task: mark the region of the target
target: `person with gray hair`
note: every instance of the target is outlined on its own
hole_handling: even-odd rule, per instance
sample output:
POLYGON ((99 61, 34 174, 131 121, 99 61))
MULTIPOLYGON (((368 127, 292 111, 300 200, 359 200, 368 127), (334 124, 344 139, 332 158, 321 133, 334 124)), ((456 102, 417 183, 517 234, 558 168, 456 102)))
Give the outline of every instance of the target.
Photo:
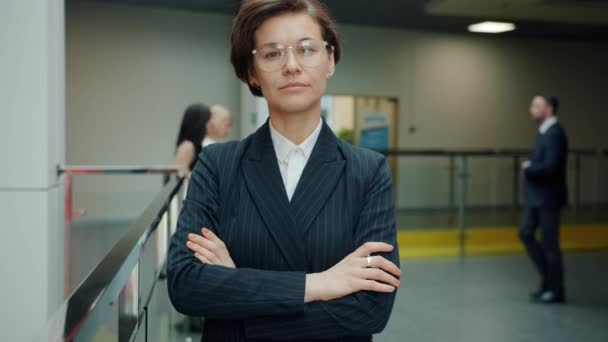
POLYGON ((206 126, 207 130, 207 134, 204 139, 202 143, 203 147, 220 141, 225 139, 229 134, 230 130, 232 126, 232 115, 230 111, 225 107, 217 104, 210 107, 211 117, 206 126))

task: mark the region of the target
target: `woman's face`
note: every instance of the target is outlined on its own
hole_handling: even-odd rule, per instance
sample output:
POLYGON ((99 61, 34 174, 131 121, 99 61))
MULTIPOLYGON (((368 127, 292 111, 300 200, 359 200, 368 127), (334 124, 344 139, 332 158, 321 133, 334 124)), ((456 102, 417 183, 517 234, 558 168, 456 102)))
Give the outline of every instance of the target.
POLYGON ((325 92, 327 80, 332 76, 335 68, 334 58, 332 50, 322 46, 322 58, 319 58, 319 63, 309 63, 312 65, 301 65, 299 61, 305 50, 298 50, 298 46, 308 47, 309 42, 323 43, 320 26, 307 14, 293 14, 289 13, 270 18, 265 21, 255 33, 255 47, 258 52, 254 57, 254 66, 250 81, 261 88, 270 108, 286 113, 295 113, 307 111, 319 105, 320 99, 325 92), (285 47, 293 46, 293 49, 287 49, 283 64, 276 68, 270 68, 260 62, 259 58, 267 58, 268 54, 263 57, 259 51, 266 47, 274 48, 279 45, 285 47))

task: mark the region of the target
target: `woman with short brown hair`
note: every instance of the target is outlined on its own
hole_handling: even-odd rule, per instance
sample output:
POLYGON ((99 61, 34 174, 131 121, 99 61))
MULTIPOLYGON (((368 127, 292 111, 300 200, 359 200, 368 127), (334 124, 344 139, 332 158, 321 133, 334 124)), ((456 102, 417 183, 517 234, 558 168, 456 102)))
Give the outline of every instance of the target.
POLYGON ((205 317, 203 341, 294 340, 371 341, 371 336, 383 330, 390 316, 400 276, 392 183, 389 169, 383 155, 355 147, 337 138, 321 117, 321 98, 340 58, 339 38, 334 24, 325 7, 315 0, 250 0, 243 3, 233 25, 231 59, 238 77, 248 85, 254 95, 267 99, 270 119, 256 132, 242 141, 211 145, 203 150, 193 171, 176 234, 172 238, 168 263, 169 295, 176 309, 184 314, 205 317))

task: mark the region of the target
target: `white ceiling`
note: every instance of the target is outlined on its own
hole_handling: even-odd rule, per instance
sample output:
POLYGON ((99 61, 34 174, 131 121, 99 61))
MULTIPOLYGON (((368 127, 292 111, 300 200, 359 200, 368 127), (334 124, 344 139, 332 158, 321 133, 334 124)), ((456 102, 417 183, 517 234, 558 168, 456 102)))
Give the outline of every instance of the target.
MULTIPOLYGON (((471 24, 487 20, 512 21, 518 26, 516 30, 501 34, 501 36, 608 41, 608 0, 320 0, 328 6, 339 23, 361 25, 459 33, 468 34, 467 27, 471 24)), ((70 0, 73 1, 96 1, 118 3, 128 5, 167 8, 194 11, 224 13, 230 15, 235 15, 242 0, 70 0)))

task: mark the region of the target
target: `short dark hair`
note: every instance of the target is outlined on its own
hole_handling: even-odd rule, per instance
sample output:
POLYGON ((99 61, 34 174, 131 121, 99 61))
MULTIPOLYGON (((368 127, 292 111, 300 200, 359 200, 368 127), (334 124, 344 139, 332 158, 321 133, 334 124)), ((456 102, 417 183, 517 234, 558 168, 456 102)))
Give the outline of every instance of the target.
POLYGON ((558 111, 559 107, 559 101, 558 97, 554 95, 549 95, 539 94, 535 96, 538 96, 544 99, 547 104, 553 108, 553 112, 555 115, 558 111))
POLYGON ((230 59, 238 78, 248 84, 250 90, 254 96, 263 96, 260 88, 250 83, 250 79, 253 69, 253 59, 252 50, 254 50, 255 32, 269 18, 286 13, 305 13, 309 15, 318 23, 321 28, 322 37, 333 51, 335 64, 339 62, 341 54, 341 48, 338 34, 335 23, 325 5, 316 0, 244 0, 238 13, 233 22, 231 37, 231 52, 230 59))

